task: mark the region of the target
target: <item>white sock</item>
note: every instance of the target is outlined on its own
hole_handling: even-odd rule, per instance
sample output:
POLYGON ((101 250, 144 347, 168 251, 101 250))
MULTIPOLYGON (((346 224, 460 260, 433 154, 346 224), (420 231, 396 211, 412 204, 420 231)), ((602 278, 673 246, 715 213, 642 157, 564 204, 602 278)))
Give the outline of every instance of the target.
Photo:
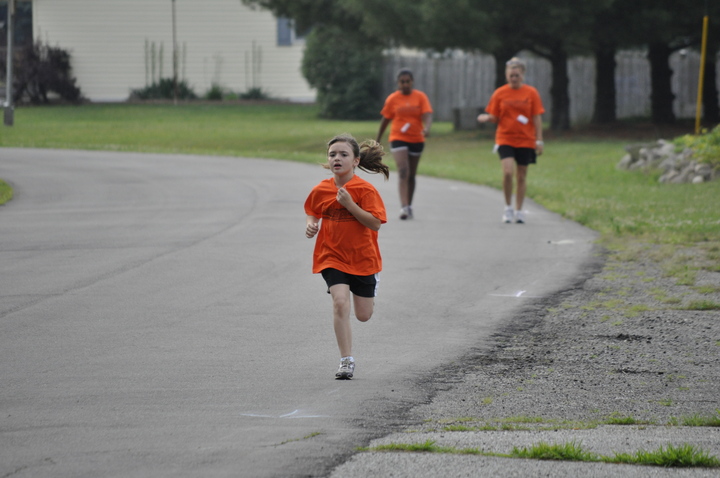
POLYGON ((354 358, 352 356, 349 356, 345 357, 341 357, 341 360, 349 359, 352 362, 354 362, 354 358))

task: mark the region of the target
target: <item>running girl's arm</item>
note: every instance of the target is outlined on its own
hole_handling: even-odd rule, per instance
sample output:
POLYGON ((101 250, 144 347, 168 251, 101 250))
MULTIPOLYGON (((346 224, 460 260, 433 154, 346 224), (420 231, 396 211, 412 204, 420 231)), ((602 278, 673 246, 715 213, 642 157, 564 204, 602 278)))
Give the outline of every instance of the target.
POLYGON ((391 120, 385 117, 383 117, 381 121, 376 141, 379 143, 381 142, 381 139, 384 133, 387 126, 391 121, 391 120))
POLYGON ((320 219, 312 215, 308 215, 306 221, 306 234, 305 232, 307 238, 312 238, 318 233, 319 229, 319 223, 320 219))
POLYGON ((358 205, 354 201, 349 192, 344 188, 339 188, 337 198, 338 202, 343 206, 363 225, 374 231, 378 231, 380 229, 382 222, 370 213, 364 210, 358 205))
POLYGON ((429 136, 430 134, 430 130, 432 123, 432 112, 427 112, 429 113, 425 113, 422 115, 423 131, 423 135, 425 136, 429 136))
POLYGON ((536 154, 542 154, 544 147, 542 127, 542 120, 541 115, 533 115, 533 121, 535 128, 536 136, 536 154))
POLYGON ((482 113, 477 117, 477 121, 481 123, 488 122, 498 123, 497 122, 497 116, 486 113, 482 113))

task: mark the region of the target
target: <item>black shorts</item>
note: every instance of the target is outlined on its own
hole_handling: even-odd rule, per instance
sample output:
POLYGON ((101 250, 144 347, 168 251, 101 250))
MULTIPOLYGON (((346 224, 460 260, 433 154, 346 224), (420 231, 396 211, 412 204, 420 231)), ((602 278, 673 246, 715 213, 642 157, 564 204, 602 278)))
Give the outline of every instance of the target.
POLYGON ((513 157, 518 165, 525 166, 536 163, 536 151, 532 148, 517 148, 506 145, 500 145, 498 148, 498 152, 500 159, 511 157, 513 157))
POLYGON ((408 149, 408 154, 412 156, 420 156, 424 149, 424 142, 416 143, 410 143, 403 141, 395 140, 390 143, 391 148, 391 152, 399 151, 404 149, 408 149))
POLYGON ((321 271, 321 273, 326 282, 328 289, 328 293, 330 293, 329 288, 334 285, 339 284, 348 284, 352 293, 361 297, 372 298, 377 296, 377 290, 379 279, 378 274, 366 276, 360 276, 349 274, 333 268, 328 268, 321 271))

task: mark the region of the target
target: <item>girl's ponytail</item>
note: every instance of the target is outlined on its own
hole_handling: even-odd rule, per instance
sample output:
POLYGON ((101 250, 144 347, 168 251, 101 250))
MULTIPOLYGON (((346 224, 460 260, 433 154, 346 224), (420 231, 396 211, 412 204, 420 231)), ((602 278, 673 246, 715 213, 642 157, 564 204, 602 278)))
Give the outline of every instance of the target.
MULTIPOLYGON (((385 176, 386 180, 389 179, 389 167, 381 161, 385 153, 382 146, 376 141, 369 139, 359 145, 355 138, 348 134, 341 134, 331 139, 327 145, 328 148, 335 143, 340 142, 344 142, 350 145, 355 156, 361 158, 358 167, 362 170, 369 173, 381 173, 385 176)), ((325 169, 330 167, 326 164, 324 164, 325 169)))
POLYGON ((385 153, 382 146, 377 141, 369 139, 360 144, 360 162, 358 167, 364 171, 372 173, 381 173, 385 176, 385 180, 389 179, 389 167, 381 161, 385 153))

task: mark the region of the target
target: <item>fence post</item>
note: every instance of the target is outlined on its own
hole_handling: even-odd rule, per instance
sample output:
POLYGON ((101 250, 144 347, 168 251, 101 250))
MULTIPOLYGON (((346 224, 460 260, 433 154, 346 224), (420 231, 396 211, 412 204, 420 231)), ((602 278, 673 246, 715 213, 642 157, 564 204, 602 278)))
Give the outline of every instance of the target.
POLYGON ((6 96, 6 100, 4 106, 4 124, 11 127, 14 123, 13 96, 12 86, 13 80, 13 28, 15 12, 15 0, 8 0, 7 13, 7 63, 6 96))

